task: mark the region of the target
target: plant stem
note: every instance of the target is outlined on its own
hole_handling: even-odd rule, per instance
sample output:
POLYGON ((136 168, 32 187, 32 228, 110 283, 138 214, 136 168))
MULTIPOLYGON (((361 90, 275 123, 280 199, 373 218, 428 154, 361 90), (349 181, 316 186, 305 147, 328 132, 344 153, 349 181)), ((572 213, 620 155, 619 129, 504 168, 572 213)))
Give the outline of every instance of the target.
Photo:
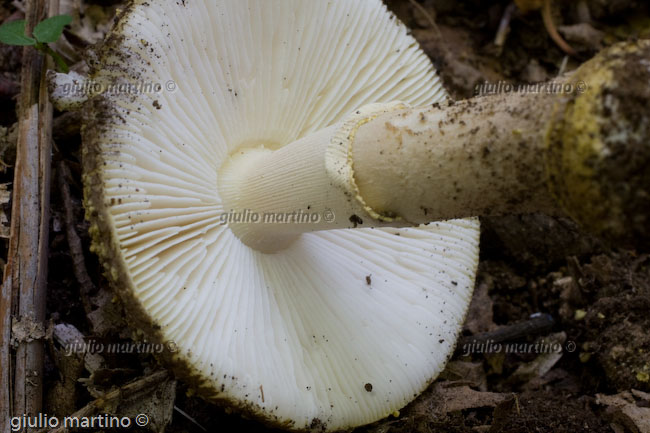
MULTIPOLYGON (((15 341, 12 332, 12 322, 33 329, 44 329, 48 249, 52 110, 45 82, 46 63, 40 53, 27 47, 23 52, 23 61, 21 75, 21 96, 19 105, 19 127, 12 207, 11 231, 7 263, 5 270, 0 301, 0 392, 0 425, 8 426, 12 416, 34 416, 42 411, 43 369, 43 358, 44 352, 42 336, 15 341)), ((58 11, 57 0, 32 0, 27 2, 26 10, 27 32, 31 31, 46 9, 51 15, 58 11)))
POLYGON ((47 55, 51 56, 57 65, 60 72, 65 73, 69 73, 69 68, 62 56, 55 51, 51 48, 50 48, 48 44, 37 42, 34 47, 39 51, 47 55))
POLYGON ((549 35, 559 48, 567 54, 572 56, 576 56, 576 52, 560 35, 557 30, 553 21, 551 9, 551 0, 544 0, 544 4, 541 12, 544 25, 549 35))

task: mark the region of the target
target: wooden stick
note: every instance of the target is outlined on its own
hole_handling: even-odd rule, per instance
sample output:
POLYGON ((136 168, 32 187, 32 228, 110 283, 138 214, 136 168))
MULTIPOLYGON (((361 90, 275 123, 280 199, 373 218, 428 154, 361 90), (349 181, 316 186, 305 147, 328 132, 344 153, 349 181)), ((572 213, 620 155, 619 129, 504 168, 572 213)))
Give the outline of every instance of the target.
POLYGON ((87 317, 92 311, 92 306, 90 300, 90 295, 94 293, 96 289, 87 271, 85 263, 85 259, 81 240, 75 229, 74 208, 73 210, 72 198, 68 181, 71 176, 70 171, 64 160, 58 163, 58 184, 65 212, 65 216, 66 234, 73 264, 73 270, 79 286, 82 303, 87 317))
MULTIPOLYGON (((11 326, 44 327, 47 274, 49 219, 49 204, 52 108, 48 98, 45 76, 47 60, 33 48, 25 47, 23 54, 23 62, 21 74, 21 94, 19 102, 19 125, 13 197, 11 230, 8 259, 3 282, 0 303, 0 363, 3 367, 0 374, 0 425, 7 426, 12 416, 24 414, 30 416, 38 414, 42 407, 43 367, 43 341, 39 338, 12 342, 11 326)), ((29 34, 48 9, 50 16, 57 13, 56 2, 43 0, 29 0, 26 7, 26 29, 29 34)))
POLYGON ((495 344, 507 342, 523 338, 531 335, 535 335, 550 332, 555 322, 552 316, 548 314, 539 313, 532 316, 527 320, 502 327, 493 331, 486 332, 471 336, 465 336, 460 338, 457 344, 456 352, 464 351, 467 346, 483 345, 489 343, 495 344))
MULTIPOLYGON (((99 410, 106 411, 105 407, 114 402, 127 398, 154 387, 164 381, 170 378, 167 371, 163 370, 151 374, 129 383, 119 388, 108 392, 101 397, 92 401, 68 417, 72 419, 78 419, 93 416, 99 410)), ((66 433, 71 431, 63 425, 50 431, 49 433, 66 433)))

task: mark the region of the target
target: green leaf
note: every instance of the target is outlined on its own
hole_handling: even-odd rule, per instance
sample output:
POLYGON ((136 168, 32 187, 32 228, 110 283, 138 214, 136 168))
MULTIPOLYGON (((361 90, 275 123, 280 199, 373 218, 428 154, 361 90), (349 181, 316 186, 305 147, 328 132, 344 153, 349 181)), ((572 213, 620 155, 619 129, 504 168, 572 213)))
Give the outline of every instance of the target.
POLYGON ((10 45, 25 46, 33 45, 37 42, 32 38, 25 36, 25 20, 16 20, 18 21, 13 21, 0 26, 0 42, 10 45))
POLYGON ((65 26, 71 23, 72 17, 68 15, 59 15, 44 20, 38 24, 36 26, 33 31, 33 35, 39 43, 52 43, 57 41, 61 35, 65 26))

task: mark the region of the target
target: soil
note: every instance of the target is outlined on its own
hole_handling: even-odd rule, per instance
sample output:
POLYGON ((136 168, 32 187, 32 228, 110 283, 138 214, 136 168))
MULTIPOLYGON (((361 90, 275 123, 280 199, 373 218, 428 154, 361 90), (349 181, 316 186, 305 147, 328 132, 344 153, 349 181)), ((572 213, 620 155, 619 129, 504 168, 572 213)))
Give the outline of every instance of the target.
MULTIPOLYGON (((555 354, 525 351, 465 350, 461 346, 441 377, 398 416, 356 430, 360 432, 648 432, 647 409, 650 403, 650 357, 650 257, 643 251, 621 250, 583 234, 571 221, 539 215, 484 218, 480 266, 475 295, 464 331, 465 339, 509 328, 539 312, 553 317, 553 327, 521 335, 513 342, 531 347, 542 340, 560 345, 555 354), (632 406, 610 405, 602 396, 614 396, 632 406)), ((650 6, 643 0, 552 2, 553 19, 559 27, 585 22, 584 4, 592 21, 580 30, 560 28, 577 55, 568 58, 549 36, 538 9, 523 13, 515 8, 504 45, 498 48, 493 41, 510 2, 471 0, 422 0, 418 1, 388 0, 388 6, 409 27, 435 65, 454 99, 471 97, 480 83, 505 81, 515 83, 544 81, 557 76, 561 69, 571 70, 604 47, 621 40, 650 37, 650 6)), ((73 271, 72 256, 66 239, 63 200, 58 188, 53 186, 47 317, 53 323, 70 323, 87 336, 95 324, 96 339, 127 341, 132 334, 120 320, 120 306, 113 298, 96 257, 89 251, 89 238, 81 204, 80 137, 68 121, 65 133, 58 134, 56 160, 64 160, 70 168, 75 227, 81 238, 86 266, 94 287, 90 292, 81 289, 73 271), (87 317, 83 300, 89 300, 91 308, 103 305, 104 318, 87 317)), ((175 405, 188 415, 175 412, 167 433, 200 431, 198 424, 208 431, 275 431, 193 397, 185 385, 177 384, 175 405)), ((46 413, 65 415, 87 404, 92 396, 77 379, 88 376, 81 366, 72 369, 50 344, 46 364, 46 413)), ((14 93, 3 90, 19 80, 20 50, 0 45, 0 145, 5 145, 9 133, 2 130, 16 122, 14 93)), ((107 365, 94 384, 108 390, 160 367, 150 354, 107 358, 107 365)), ((16 11, 7 1, 0 6, 0 23, 16 11)), ((9 168, 0 173, 0 183, 12 182, 13 170, 9 168)), ((11 167, 13 158, 2 148, 3 161, 11 167)), ((6 260, 7 240, 2 239, 2 258, 6 260)), ((533 1, 516 1, 519 6, 533 5, 533 1)), ((9 204, 2 208, 9 218, 9 204)))

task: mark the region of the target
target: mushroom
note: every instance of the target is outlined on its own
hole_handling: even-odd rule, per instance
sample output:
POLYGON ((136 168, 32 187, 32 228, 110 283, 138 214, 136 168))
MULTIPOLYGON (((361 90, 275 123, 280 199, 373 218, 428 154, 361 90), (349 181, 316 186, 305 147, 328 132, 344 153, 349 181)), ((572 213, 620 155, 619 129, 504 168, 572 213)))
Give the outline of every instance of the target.
POLYGON ((84 106, 84 193, 94 247, 130 313, 129 319, 146 338, 171 344, 165 360, 204 396, 285 428, 322 431, 348 429, 386 417, 412 400, 439 374, 451 353, 471 298, 478 258, 479 215, 539 211, 569 213, 597 230, 613 236, 644 232, 648 196, 633 190, 648 191, 647 176, 628 160, 629 178, 623 177, 612 154, 629 144, 648 162, 649 121, 642 103, 648 91, 632 84, 647 83, 650 72, 640 67, 636 81, 617 86, 633 52, 637 66, 650 49, 646 42, 612 49, 574 74, 590 86, 584 94, 499 95, 456 103, 443 102, 446 95, 431 64, 412 37, 379 0, 326 2, 206 1, 185 2, 135 1, 125 10, 91 66, 92 94, 84 106), (619 105, 634 92, 640 92, 634 117, 619 105), (592 199, 588 207, 576 202, 585 197, 592 199))
POLYGON ((395 413, 427 387, 443 368, 452 352, 471 298, 478 258, 479 222, 475 219, 438 222, 427 226, 343 229, 351 225, 367 226, 366 215, 353 216, 345 206, 348 198, 318 195, 324 178, 307 179, 290 185, 291 190, 314 190, 313 201, 279 213, 255 213, 262 201, 247 209, 236 207, 235 179, 250 152, 262 157, 332 125, 365 104, 401 100, 416 105, 431 105, 447 96, 431 64, 406 29, 379 1, 304 2, 218 1, 132 2, 98 53, 91 79, 92 98, 86 103, 83 129, 85 202, 94 247, 129 312, 129 320, 151 341, 166 342, 177 351, 167 355, 176 372, 206 397, 271 423, 292 429, 341 430, 368 423, 395 413), (276 237, 276 244, 247 242, 243 221, 277 229, 307 228, 311 233, 276 237), (122 92, 150 83, 162 83, 161 92, 122 92))

